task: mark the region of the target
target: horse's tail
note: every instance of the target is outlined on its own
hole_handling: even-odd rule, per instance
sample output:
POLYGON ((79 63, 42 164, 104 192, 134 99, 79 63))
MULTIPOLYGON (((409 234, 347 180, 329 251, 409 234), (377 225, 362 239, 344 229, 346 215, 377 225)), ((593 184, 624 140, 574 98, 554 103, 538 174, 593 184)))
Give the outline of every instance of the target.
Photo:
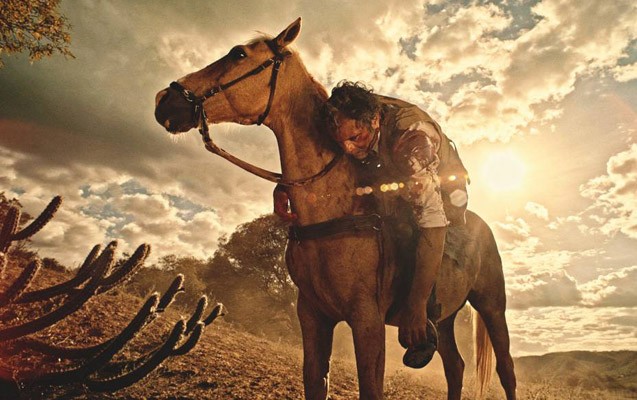
POLYGON ((474 309, 472 309, 472 314, 474 341, 474 352, 476 363, 476 391, 478 400, 482 398, 491 379, 493 368, 493 347, 483 320, 478 312, 474 309))

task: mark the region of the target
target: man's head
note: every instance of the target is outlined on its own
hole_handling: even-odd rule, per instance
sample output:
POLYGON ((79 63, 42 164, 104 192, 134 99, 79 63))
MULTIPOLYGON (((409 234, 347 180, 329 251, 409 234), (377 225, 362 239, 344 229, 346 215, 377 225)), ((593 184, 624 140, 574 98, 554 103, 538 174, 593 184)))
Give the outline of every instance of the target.
POLYGON ((380 125, 380 104, 370 88, 359 82, 342 81, 332 90, 332 94, 325 106, 325 118, 332 137, 336 140, 346 153, 358 159, 364 159, 368 154, 375 138, 380 125))

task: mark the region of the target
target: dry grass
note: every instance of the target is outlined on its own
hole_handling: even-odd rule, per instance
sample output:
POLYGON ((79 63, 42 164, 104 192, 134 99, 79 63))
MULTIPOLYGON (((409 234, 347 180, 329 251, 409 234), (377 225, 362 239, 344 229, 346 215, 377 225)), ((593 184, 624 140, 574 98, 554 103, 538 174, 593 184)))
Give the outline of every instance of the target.
MULTIPOLYGON (((159 369, 137 384, 115 393, 90 393, 81 385, 47 388, 24 388, 19 397, 26 399, 257 399, 299 399, 303 396, 302 373, 302 353, 300 347, 280 342, 273 342, 244 332, 224 321, 217 321, 207 328, 201 341, 195 349, 187 355, 166 361, 159 369)), ((143 300, 126 293, 124 289, 97 297, 71 318, 38 335, 52 342, 79 346, 93 344, 113 335, 126 324, 143 300)), ((446 382, 438 359, 423 371, 414 372, 398 365, 400 358, 389 348, 385 394, 387 399, 446 399, 446 382)), ((520 399, 544 400, 595 399, 603 400, 636 398, 633 392, 616 392, 584 389, 576 386, 563 387, 553 382, 529 383, 520 378, 518 394, 520 399)), ((351 359, 351 348, 335 352, 331 375, 331 400, 358 399, 355 363, 351 359)), ((132 357, 153 342, 159 342, 168 329, 180 316, 180 311, 169 311, 129 347, 123 356, 132 357)), ((28 351, 20 352, 10 355, 8 347, 0 350, 1 361, 29 369, 49 368, 59 366, 59 362, 28 351)), ((64 279, 57 273, 45 270, 37 280, 40 287, 64 279)), ((491 384, 486 399, 503 399, 504 395, 497 378, 491 384)), ((469 375, 465 380, 465 399, 474 399, 473 379, 469 375)), ((18 315, 35 314, 44 310, 14 310, 18 315)), ((6 278, 10 278, 16 271, 8 271, 6 278)), ((0 326, 7 324, 6 315, 0 326)))

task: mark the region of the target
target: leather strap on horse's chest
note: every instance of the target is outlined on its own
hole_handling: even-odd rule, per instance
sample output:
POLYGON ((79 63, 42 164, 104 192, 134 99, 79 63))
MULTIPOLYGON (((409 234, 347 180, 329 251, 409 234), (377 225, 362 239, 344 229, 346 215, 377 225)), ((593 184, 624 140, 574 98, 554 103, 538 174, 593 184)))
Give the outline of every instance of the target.
POLYGON ((302 226, 291 226, 289 229, 289 239, 297 241, 316 239, 341 233, 369 231, 380 231, 382 226, 382 217, 376 213, 369 215, 351 215, 314 224, 302 226))

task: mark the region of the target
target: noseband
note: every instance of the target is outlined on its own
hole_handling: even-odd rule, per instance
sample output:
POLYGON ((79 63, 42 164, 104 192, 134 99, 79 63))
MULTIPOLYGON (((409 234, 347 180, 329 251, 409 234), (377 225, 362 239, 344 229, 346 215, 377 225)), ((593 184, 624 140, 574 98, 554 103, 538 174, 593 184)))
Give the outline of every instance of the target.
POLYGON ((262 63, 262 64, 231 81, 212 88, 201 96, 197 96, 191 91, 185 88, 179 83, 175 81, 170 83, 170 87, 178 92, 192 105, 194 118, 207 150, 224 158, 243 169, 267 180, 287 186, 301 186, 313 182, 327 174, 336 164, 342 155, 341 151, 320 171, 311 177, 295 180, 284 180, 281 174, 265 170, 237 158, 215 144, 210 137, 207 116, 204 106, 206 100, 227 89, 249 77, 257 75, 272 65, 272 72, 269 84, 270 90, 268 102, 264 111, 257 119, 256 125, 261 125, 268 115, 270 111, 274 97, 279 69, 285 57, 290 55, 290 51, 280 52, 276 44, 271 40, 264 41, 275 55, 262 63))

